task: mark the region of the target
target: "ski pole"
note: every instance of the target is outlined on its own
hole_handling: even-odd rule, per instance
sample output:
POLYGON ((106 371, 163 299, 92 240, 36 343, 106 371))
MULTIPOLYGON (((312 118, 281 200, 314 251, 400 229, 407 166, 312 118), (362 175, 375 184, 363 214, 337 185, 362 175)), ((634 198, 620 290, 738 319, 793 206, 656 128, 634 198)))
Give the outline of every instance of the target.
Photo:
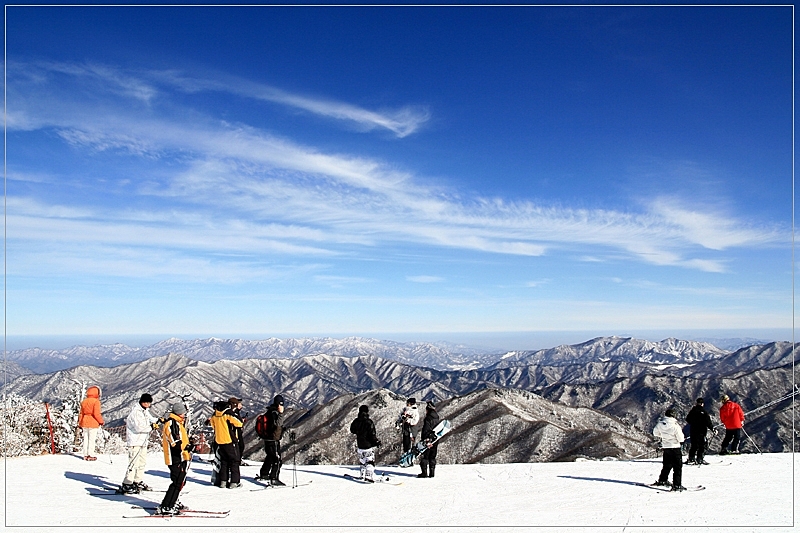
POLYGON ((754 440, 750 436, 744 429, 742 426, 742 431, 745 435, 751 442, 757 450, 759 453, 763 454, 763 453, 756 444, 754 440))

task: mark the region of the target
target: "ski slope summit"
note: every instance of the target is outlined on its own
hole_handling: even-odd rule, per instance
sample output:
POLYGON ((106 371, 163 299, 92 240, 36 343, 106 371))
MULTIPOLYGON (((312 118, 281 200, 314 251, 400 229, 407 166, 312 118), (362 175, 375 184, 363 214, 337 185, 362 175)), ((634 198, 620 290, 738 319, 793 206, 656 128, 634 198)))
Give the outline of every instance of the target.
MULTIPOLYGON (((560 462, 556 463, 439 465, 433 479, 417 479, 418 468, 378 467, 391 475, 393 483, 369 485, 345 478, 344 473, 357 474, 357 465, 297 465, 295 474, 302 485, 292 489, 293 465, 284 465, 281 476, 289 487, 259 490, 252 478, 258 473, 258 464, 242 468, 243 488, 222 490, 209 485, 210 464, 194 461, 180 501, 196 510, 231 510, 224 519, 188 518, 127 519, 122 516, 147 514, 131 506, 158 504, 164 493, 154 491, 126 497, 90 496, 106 487, 115 487, 122 479, 127 463, 126 457, 102 455, 93 463, 71 455, 50 455, 8 458, 2 467, 5 480, 5 528, 25 527, 27 531, 50 531, 59 526, 136 526, 159 529, 210 526, 222 529, 265 526, 305 526, 304 532, 332 528, 347 531, 356 526, 398 526, 390 531, 411 531, 413 526, 439 527, 438 531, 458 530, 467 526, 490 526, 492 532, 516 525, 544 528, 571 526, 576 531, 596 531, 598 526, 605 526, 604 531, 668 531, 726 531, 737 525, 737 533, 748 531, 788 532, 793 528, 793 453, 708 457, 714 463, 704 467, 684 466, 684 486, 705 485, 706 491, 671 493, 636 485, 656 480, 661 460, 560 462)), ((170 481, 160 453, 150 454, 144 481, 157 489, 166 489, 170 481)))

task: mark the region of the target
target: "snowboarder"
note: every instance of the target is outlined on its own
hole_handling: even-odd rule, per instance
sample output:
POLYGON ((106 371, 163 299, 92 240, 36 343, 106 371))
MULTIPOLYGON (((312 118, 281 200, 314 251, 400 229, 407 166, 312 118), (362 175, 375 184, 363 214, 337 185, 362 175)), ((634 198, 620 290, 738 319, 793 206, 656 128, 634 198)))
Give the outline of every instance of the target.
POLYGON ((408 399, 406 405, 401 411, 396 424, 400 426, 402 431, 402 449, 404 453, 409 451, 413 443, 413 436, 412 431, 414 427, 419 421, 419 412, 416 403, 416 399, 412 397, 408 399))
POLYGON ((375 454, 375 448, 381 446, 381 441, 378 439, 373 421, 369 418, 369 407, 366 405, 360 405, 357 418, 350 424, 350 432, 356 435, 357 439, 357 451, 359 460, 361 467, 361 478, 369 482, 374 483, 375 454))
POLYGON ((683 432, 676 419, 676 412, 671 408, 666 410, 665 415, 659 419, 653 431, 654 436, 661 439, 661 444, 663 451, 663 466, 659 477, 654 485, 659 486, 670 486, 668 479, 671 469, 673 473, 672 491, 683 491, 687 489, 682 485, 682 464, 681 445, 684 440, 683 432))
POLYGON ((266 480, 269 484, 277 486, 284 486, 285 484, 279 480, 280 469, 282 464, 280 441, 286 428, 283 426, 284 398, 280 394, 275 396, 273 403, 267 410, 265 414, 267 420, 266 437, 262 437, 265 441, 265 459, 256 480, 266 480))
POLYGON ((235 429, 243 426, 242 422, 230 413, 229 403, 224 401, 214 403, 215 413, 210 419, 210 423, 214 431, 214 438, 220 458, 219 475, 215 486, 232 489, 241 487, 239 466, 241 459, 239 452, 238 445, 234 440, 235 429))
POLYGON ((90 386, 86 392, 86 398, 82 401, 78 421, 78 426, 82 429, 83 439, 83 459, 87 461, 94 461, 98 458, 94 456, 95 450, 95 445, 98 428, 104 424, 104 420, 101 413, 101 406, 100 399, 101 391, 98 386, 90 386))
POLYGON ((713 427, 710 416, 704 408, 704 398, 697 398, 696 403, 685 418, 690 427, 690 447, 686 464, 708 465, 704 459, 706 443, 706 434, 709 429, 716 433, 713 427))
POLYGON ((171 483, 161 503, 156 512, 163 515, 173 515, 186 508, 177 500, 185 482, 190 459, 191 461, 194 444, 190 439, 184 424, 187 408, 182 402, 177 402, 173 406, 170 414, 164 424, 162 432, 162 445, 164 453, 165 462, 169 469, 171 483))
MULTIPOLYGON (((243 430, 243 427, 238 427, 232 426, 232 437, 236 444, 238 449, 240 461, 240 466, 245 466, 243 459, 243 455, 245 446, 243 430)), ((242 415, 241 410, 243 406, 241 398, 230 397, 228 401, 230 408, 230 413, 240 421, 244 425, 246 418, 242 415)))
POLYGON ((116 492, 122 494, 132 494, 151 489, 142 480, 144 471, 146 466, 148 442, 151 431, 158 428, 157 419, 148 411, 154 399, 149 393, 143 393, 140 398, 138 403, 134 405, 126 419, 126 442, 128 449, 129 462, 123 482, 116 492))
POLYGON ((720 399, 722 403, 719 412, 721 421, 724 425, 726 429, 726 433, 721 445, 720 455, 735 454, 739 454, 740 435, 745 416, 742 409, 739 404, 731 400, 728 395, 724 394, 720 399), (730 451, 727 449, 730 443, 730 451))
POLYGON ((431 445, 430 443, 437 439, 434 430, 439 423, 440 418, 436 410, 435 404, 429 400, 426 405, 426 413, 420 434, 420 438, 423 442, 427 442, 428 449, 420 455, 419 463, 421 468, 421 473, 416 477, 421 478, 434 477, 438 450, 438 442, 431 445))

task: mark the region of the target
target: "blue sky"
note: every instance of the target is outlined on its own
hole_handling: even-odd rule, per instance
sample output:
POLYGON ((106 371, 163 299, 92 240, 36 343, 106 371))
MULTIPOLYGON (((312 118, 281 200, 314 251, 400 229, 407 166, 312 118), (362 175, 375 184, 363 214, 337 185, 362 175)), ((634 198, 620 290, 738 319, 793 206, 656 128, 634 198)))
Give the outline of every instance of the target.
POLYGON ((257 8, 9 7, 7 11, 7 326, 9 335, 242 334, 252 335, 547 331, 594 331, 608 335, 650 330, 685 336, 687 331, 791 329, 792 59, 792 9, 787 7, 257 8))

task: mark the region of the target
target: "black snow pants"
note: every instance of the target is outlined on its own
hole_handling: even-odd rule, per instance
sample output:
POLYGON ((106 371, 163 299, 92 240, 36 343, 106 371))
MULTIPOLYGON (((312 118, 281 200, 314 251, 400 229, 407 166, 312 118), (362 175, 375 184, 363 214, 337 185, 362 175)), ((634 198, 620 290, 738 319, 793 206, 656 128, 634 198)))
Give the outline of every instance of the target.
POLYGON ((218 482, 220 486, 224 486, 226 482, 231 483, 240 483, 240 460, 238 446, 235 442, 218 445, 220 460, 220 469, 218 482))
POLYGON ((188 466, 188 461, 181 461, 180 463, 168 465, 171 483, 168 488, 163 500, 161 504, 162 508, 173 508, 177 502, 180 492, 184 485, 187 474, 188 466))
POLYGON ((436 464, 437 464, 436 458, 438 453, 438 443, 436 443, 421 454, 419 459, 419 463, 423 474, 429 477, 434 477, 436 464))
POLYGON ((402 429, 402 439, 403 453, 408 452, 411 448, 412 441, 412 437, 411 426, 403 422, 402 429))
POLYGON ((739 447, 741 429, 736 429, 726 429, 726 433, 721 445, 721 452, 726 453, 728 452, 728 444, 731 444, 730 452, 737 452, 739 447))
POLYGON ((690 447, 688 455, 688 461, 696 461, 699 463, 703 461, 705 453, 706 442, 705 444, 706 436, 705 427, 701 433, 695 432, 690 432, 690 447))
POLYGON ((278 480, 282 463, 280 445, 279 441, 269 440, 265 440, 265 459, 260 471, 259 477, 262 479, 278 480))
POLYGON ((668 481, 670 470, 673 470, 673 486, 680 486, 682 483, 682 456, 680 448, 665 448, 663 451, 663 466, 658 481, 664 483, 668 481))

